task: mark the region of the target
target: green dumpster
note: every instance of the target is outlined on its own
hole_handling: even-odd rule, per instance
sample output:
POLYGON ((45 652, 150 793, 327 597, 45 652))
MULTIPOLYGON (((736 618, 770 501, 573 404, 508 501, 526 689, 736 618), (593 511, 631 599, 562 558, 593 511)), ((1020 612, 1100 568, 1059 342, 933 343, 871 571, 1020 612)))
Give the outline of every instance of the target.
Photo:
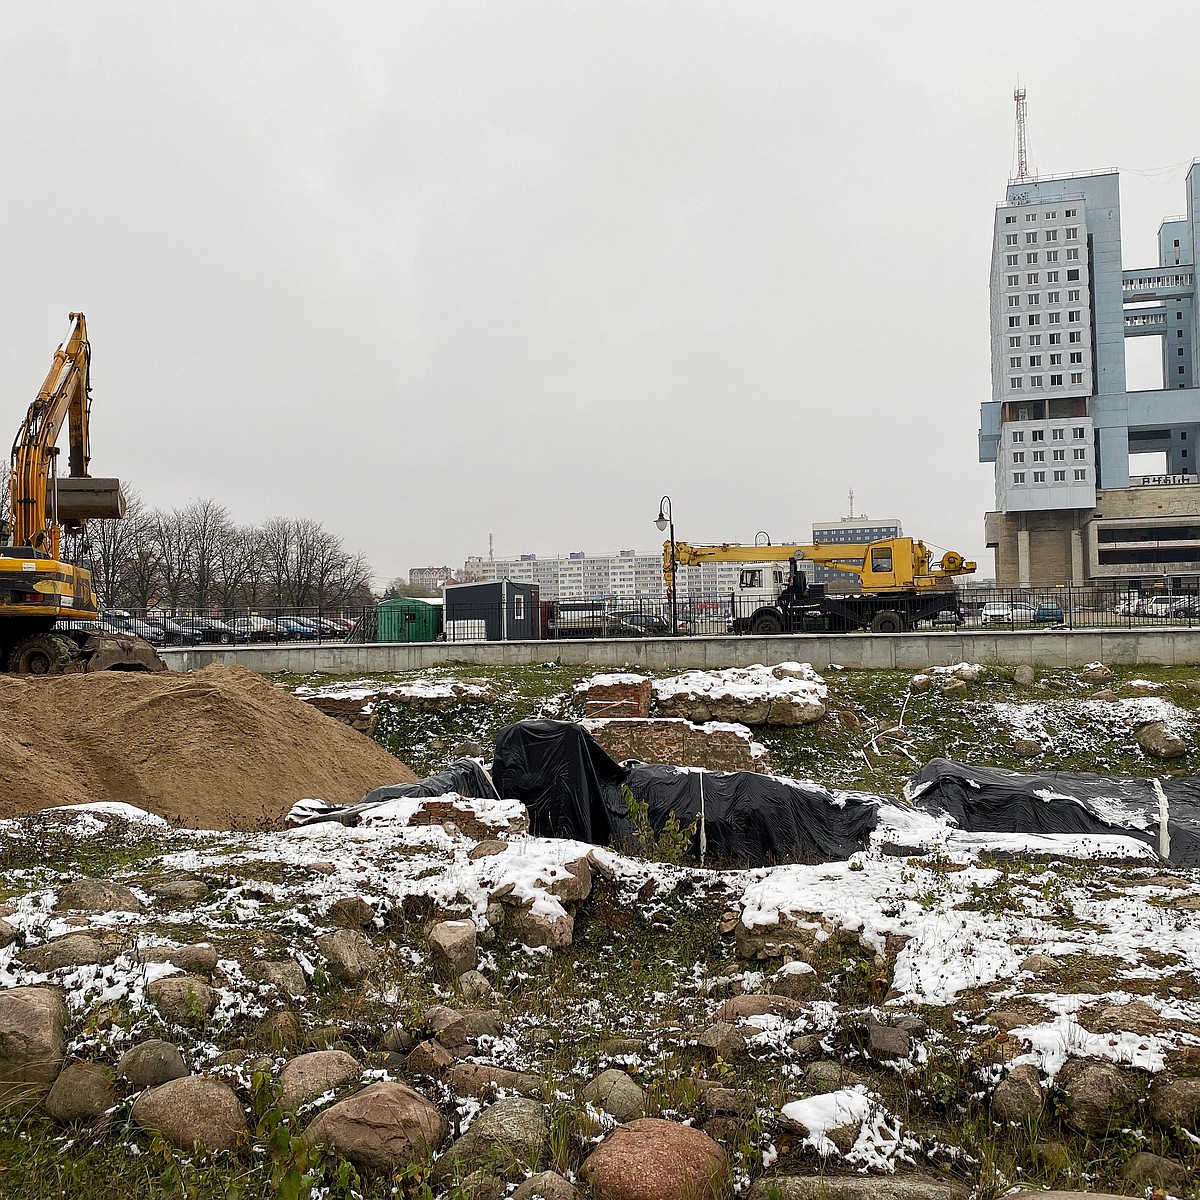
POLYGON ((435 640, 441 629, 441 607, 416 598, 398 598, 381 602, 378 606, 378 642, 430 642, 435 640))

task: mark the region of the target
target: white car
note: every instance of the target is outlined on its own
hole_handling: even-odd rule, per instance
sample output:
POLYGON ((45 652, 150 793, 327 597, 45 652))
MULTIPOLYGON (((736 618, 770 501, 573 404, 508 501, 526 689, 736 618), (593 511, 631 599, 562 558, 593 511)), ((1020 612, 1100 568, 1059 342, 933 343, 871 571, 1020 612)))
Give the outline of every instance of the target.
POLYGON ((982 625, 1001 624, 1032 623, 1037 611, 1034 606, 1023 602, 993 602, 984 606, 980 617, 982 625))

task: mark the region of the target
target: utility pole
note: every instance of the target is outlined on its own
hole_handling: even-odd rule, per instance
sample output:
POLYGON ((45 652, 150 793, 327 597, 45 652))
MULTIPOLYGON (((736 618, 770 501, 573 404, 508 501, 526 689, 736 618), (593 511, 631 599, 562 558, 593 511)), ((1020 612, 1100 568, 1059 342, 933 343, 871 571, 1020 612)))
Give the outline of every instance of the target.
POLYGON ((1014 89, 1013 95, 1016 106, 1017 166, 1017 173, 1013 182, 1028 182, 1033 179, 1028 166, 1026 127, 1026 89, 1019 86, 1014 89))

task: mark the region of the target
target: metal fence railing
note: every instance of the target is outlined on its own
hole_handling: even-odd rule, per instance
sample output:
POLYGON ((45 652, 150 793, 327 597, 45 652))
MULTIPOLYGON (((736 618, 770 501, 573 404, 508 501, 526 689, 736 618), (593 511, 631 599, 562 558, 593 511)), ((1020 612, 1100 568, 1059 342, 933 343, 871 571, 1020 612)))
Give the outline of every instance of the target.
MULTIPOLYGON (((673 629, 671 604, 665 596, 607 597, 584 601, 540 601, 529 605, 455 604, 444 610, 440 601, 414 602, 398 611, 384 606, 330 609, 301 607, 173 612, 160 608, 143 610, 103 609, 99 625, 108 632, 135 634, 161 646, 230 645, 283 643, 476 641, 693 636, 725 636, 744 628, 763 603, 761 596, 728 593, 680 596, 676 600, 673 629)), ((1200 626, 1200 588, 1138 592, 1107 586, 1065 586, 1049 588, 970 588, 940 593, 942 604, 926 595, 914 628, 924 630, 1037 629, 1084 629, 1200 626)), ((810 613, 801 627, 808 632, 837 631, 845 624, 810 613)))

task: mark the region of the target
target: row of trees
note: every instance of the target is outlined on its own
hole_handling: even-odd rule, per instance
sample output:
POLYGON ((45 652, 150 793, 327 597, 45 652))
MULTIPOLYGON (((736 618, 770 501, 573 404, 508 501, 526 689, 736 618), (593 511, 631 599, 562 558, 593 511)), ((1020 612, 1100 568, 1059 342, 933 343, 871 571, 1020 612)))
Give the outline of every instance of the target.
MULTIPOLYGON (((149 508, 127 487, 128 507, 124 520, 92 520, 82 535, 67 536, 63 548, 64 558, 92 568, 95 589, 107 606, 137 609, 156 607, 199 612, 240 609, 303 608, 337 609, 372 604, 371 568, 362 555, 348 552, 339 537, 311 518, 273 518, 260 525, 238 525, 215 499, 197 500, 170 511, 149 508)), ((8 471, 0 469, 0 521, 8 522, 8 471)))
POLYGON ((173 610, 207 611, 282 607, 336 609, 373 603, 370 566, 362 555, 348 552, 339 537, 312 518, 273 518, 260 525, 237 525, 222 504, 206 498, 169 511, 148 508, 132 495, 125 519, 90 521, 72 560, 91 566, 96 589, 108 606, 138 609, 160 606, 173 610))

